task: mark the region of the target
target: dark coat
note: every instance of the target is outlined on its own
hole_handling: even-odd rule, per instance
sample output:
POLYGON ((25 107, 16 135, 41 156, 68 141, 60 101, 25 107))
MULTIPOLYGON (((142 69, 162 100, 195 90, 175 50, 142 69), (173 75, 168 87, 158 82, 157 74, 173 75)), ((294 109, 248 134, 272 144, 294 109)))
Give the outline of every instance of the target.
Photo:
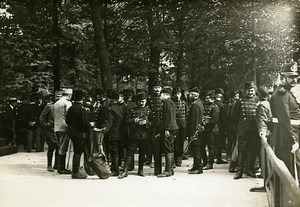
POLYGON ((46 105, 39 118, 41 126, 42 127, 48 131, 53 131, 54 133, 54 117, 53 110, 54 112, 53 108, 54 104, 52 103, 50 103, 46 105))
POLYGON ((165 131, 169 131, 178 130, 178 127, 176 121, 176 108, 174 102, 170 99, 166 99, 163 103, 162 118, 163 124, 162 122, 163 130, 165 131))
POLYGON ((109 138, 111 141, 118 141, 123 139, 122 134, 123 130, 122 126, 124 119, 125 112, 124 110, 124 106, 117 104, 119 103, 115 103, 110 106, 109 111, 110 113, 108 122, 109 124, 109 128, 108 132, 109 138))
POLYGON ((149 120, 151 120, 151 110, 147 107, 136 107, 132 109, 131 110, 126 118, 127 120, 128 125, 130 128, 129 139, 139 139, 143 140, 148 138, 150 125, 151 124, 149 120), (146 120, 146 124, 144 125, 140 125, 140 124, 135 122, 136 117, 137 118, 141 120, 146 120))
POLYGON ((81 103, 76 103, 76 102, 68 109, 66 117, 66 122, 69 128, 69 134, 72 140, 77 138, 81 139, 83 138, 87 138, 87 137, 91 128, 90 121, 89 123, 87 112, 81 103))
POLYGON ((188 117, 187 126, 187 133, 189 137, 193 136, 196 131, 200 127, 198 126, 203 124, 202 123, 204 112, 204 108, 203 103, 199 100, 201 99, 197 99, 191 104, 188 117))
POLYGON ((300 112, 298 104, 293 94, 291 93, 290 88, 281 85, 276 88, 270 100, 270 104, 273 117, 277 118, 280 124, 274 124, 273 129, 272 138, 273 136, 273 144, 278 147, 285 147, 290 149, 296 140, 299 144, 299 126, 291 125, 290 121, 291 119, 298 120, 300 119, 300 112))

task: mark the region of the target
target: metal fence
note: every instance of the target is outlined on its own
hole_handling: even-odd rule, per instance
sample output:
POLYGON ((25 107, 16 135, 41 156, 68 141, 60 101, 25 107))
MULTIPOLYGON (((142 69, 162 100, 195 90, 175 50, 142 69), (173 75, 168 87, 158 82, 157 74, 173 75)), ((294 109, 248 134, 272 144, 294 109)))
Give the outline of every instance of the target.
MULTIPOLYGON (((264 180, 268 198, 269 206, 280 207, 300 207, 300 192, 299 183, 293 177, 284 163, 284 162, 277 158, 273 150, 267 142, 266 140, 262 139, 262 146, 261 151, 262 159, 262 173, 264 180)), ((297 152, 297 157, 300 158, 300 149, 297 152)), ((299 159, 297 165, 300 166, 299 159)))

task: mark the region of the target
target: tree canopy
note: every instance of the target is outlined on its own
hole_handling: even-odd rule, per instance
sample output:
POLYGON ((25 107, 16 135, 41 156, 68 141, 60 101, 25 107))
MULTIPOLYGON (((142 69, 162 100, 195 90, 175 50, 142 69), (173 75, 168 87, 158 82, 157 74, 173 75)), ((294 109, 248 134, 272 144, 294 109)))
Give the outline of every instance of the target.
POLYGON ((299 16, 298 1, 268 0, 235 1, 217 0, 201 1, 167 0, 163 1, 139 0, 122 1, 108 0, 91 0, 87 1, 55 0, 50 1, 32 0, 21 1, 13 0, 5 0, 0 3, 0 93, 2 98, 13 95, 26 98, 30 94, 40 90, 53 91, 55 87, 55 79, 60 87, 80 87, 89 93, 94 94, 96 88, 115 88, 120 89, 128 86, 147 89, 156 77, 160 77, 164 85, 173 86, 179 86, 185 89, 196 86, 206 89, 224 88, 226 90, 240 89, 245 80, 255 80, 258 85, 272 86, 275 82, 282 63, 291 61, 292 55, 299 45, 299 16))

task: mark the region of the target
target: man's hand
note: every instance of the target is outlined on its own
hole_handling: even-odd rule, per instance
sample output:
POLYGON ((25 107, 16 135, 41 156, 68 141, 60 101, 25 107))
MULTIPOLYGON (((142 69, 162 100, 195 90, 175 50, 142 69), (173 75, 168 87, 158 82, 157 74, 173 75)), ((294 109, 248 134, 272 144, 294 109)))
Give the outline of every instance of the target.
POLYGON ((293 155, 299 148, 299 146, 298 142, 294 142, 296 143, 292 145, 292 149, 291 152, 293 155))
POLYGON ((165 137, 169 137, 170 136, 170 132, 169 131, 165 131, 165 137))
POLYGON ((259 132, 259 136, 265 140, 266 142, 267 140, 266 133, 264 132, 259 132))

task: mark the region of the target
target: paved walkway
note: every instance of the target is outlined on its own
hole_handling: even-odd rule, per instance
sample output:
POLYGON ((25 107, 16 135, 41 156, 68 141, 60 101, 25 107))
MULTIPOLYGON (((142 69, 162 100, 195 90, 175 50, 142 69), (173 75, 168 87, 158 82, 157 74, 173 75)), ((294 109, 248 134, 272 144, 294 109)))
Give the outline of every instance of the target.
POLYGON ((191 207, 195 206, 208 207, 264 207, 268 206, 266 193, 257 193, 249 192, 249 188, 262 186, 263 180, 246 177, 239 180, 233 180, 233 174, 228 173, 228 165, 215 165, 213 170, 206 171, 200 175, 187 175, 187 169, 191 167, 192 162, 192 158, 183 161, 183 167, 175 169, 175 175, 167 178, 158 178, 153 175, 153 169, 145 166, 145 172, 149 175, 143 178, 135 175, 136 171, 131 172, 127 178, 120 180, 115 177, 112 177, 106 180, 100 180, 95 176, 91 176, 84 180, 72 180, 69 175, 59 175, 55 172, 51 173, 46 171, 46 152, 36 153, 34 152, 30 153, 20 152, 16 154, 0 157, 0 206, 3 207, 58 207, 62 206, 67 207, 112 207, 116 206, 127 207, 148 207, 146 206, 157 207, 161 206, 166 207, 191 207))

